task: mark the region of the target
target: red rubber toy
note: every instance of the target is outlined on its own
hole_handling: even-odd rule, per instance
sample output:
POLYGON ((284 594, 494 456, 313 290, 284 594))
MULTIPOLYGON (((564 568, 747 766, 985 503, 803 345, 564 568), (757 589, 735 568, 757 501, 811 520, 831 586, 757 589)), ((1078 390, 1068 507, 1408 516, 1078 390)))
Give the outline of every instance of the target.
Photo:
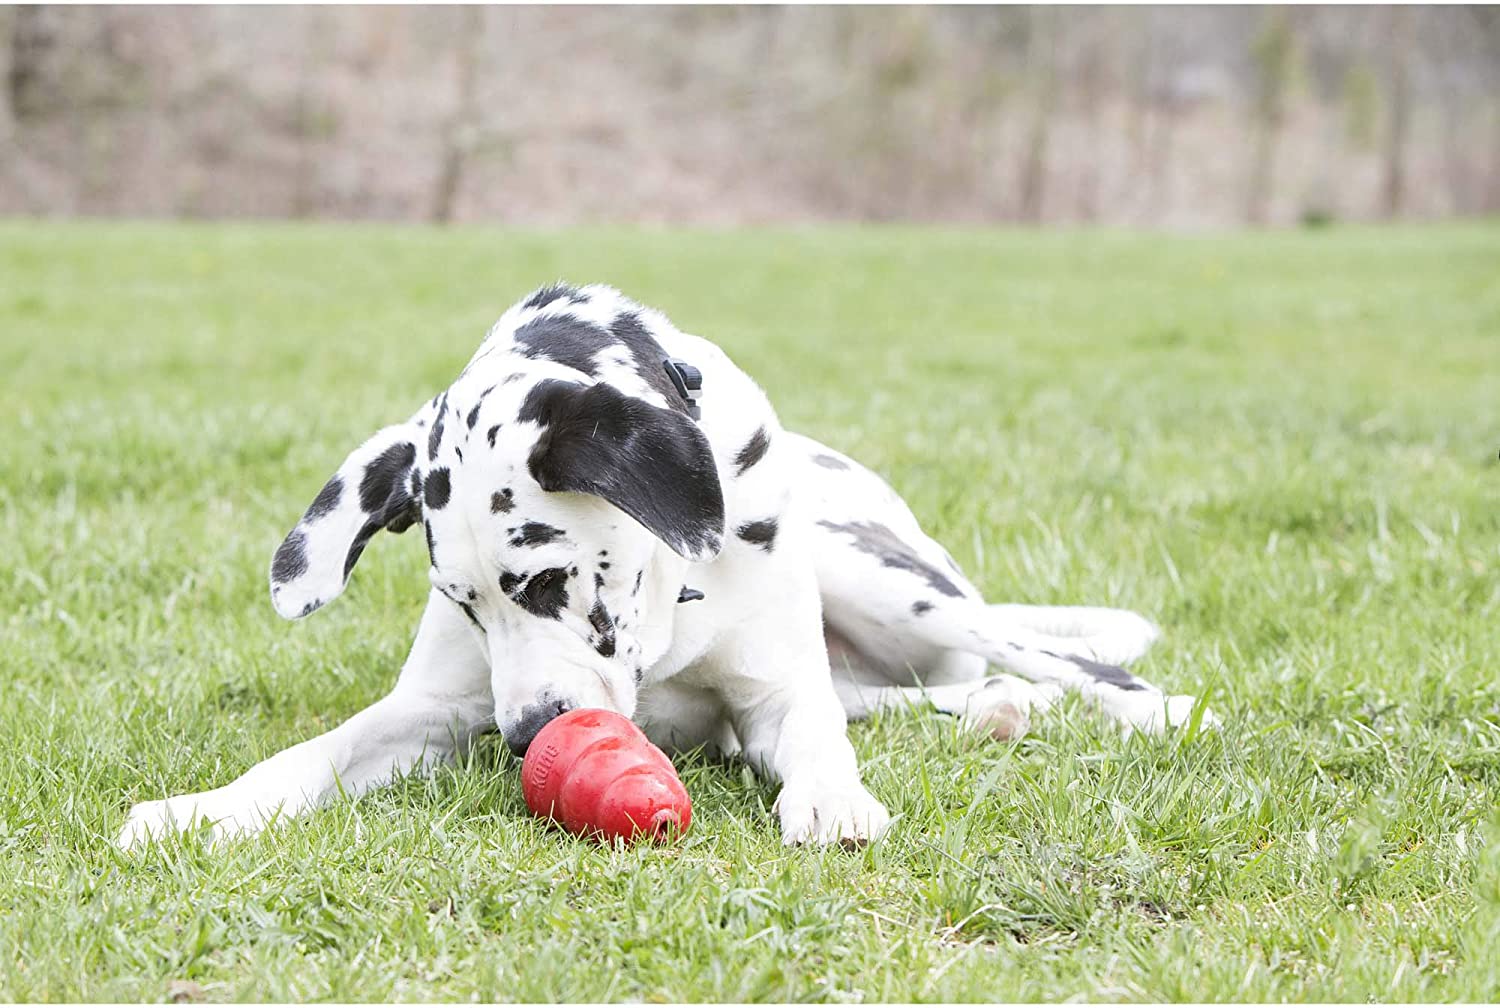
POLYGON ((671 761, 628 718, 603 709, 577 709, 562 714, 543 727, 530 744, 522 763, 521 780, 524 799, 533 814, 554 819, 572 833, 606 839, 652 839, 685 833, 691 822, 691 803, 671 761))

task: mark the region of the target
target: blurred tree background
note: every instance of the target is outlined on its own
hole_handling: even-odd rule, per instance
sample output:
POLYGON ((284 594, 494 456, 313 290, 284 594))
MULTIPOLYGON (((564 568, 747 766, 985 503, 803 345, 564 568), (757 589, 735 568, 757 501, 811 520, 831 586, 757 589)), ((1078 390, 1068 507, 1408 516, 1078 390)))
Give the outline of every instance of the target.
POLYGON ((800 220, 1029 221, 1186 228, 1487 214, 1500 210, 1500 7, 489 7, 0 7, 0 214, 401 219, 544 225, 607 221, 731 224, 800 220))

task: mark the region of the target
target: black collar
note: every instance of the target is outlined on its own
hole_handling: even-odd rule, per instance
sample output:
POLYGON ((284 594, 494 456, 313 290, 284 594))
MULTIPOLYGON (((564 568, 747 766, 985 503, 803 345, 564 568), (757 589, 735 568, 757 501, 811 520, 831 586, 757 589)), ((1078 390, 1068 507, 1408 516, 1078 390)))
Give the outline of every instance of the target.
POLYGON ((687 401, 687 407, 690 417, 695 420, 701 419, 701 409, 699 403, 702 397, 703 380, 701 371, 694 366, 680 359, 666 358, 663 362, 664 368, 681 397, 687 401))

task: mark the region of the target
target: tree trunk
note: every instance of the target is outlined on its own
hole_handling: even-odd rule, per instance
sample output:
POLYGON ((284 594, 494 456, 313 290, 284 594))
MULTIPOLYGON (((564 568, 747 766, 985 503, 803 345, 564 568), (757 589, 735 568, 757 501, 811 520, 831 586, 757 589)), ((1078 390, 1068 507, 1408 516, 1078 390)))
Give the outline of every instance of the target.
POLYGON ((1382 203, 1383 215, 1389 218, 1397 216, 1402 210, 1405 192, 1405 176, 1404 155, 1410 119, 1408 13, 1404 8, 1392 7, 1388 13, 1387 58, 1388 101, 1390 120, 1385 139, 1382 203))
POLYGON ((485 9, 480 6, 466 6, 461 9, 460 23, 456 40, 457 82, 455 109, 444 131, 443 146, 430 219, 437 223, 448 224, 454 219, 456 202, 460 193, 468 158, 475 144, 478 127, 476 112, 477 70, 483 34, 485 9))
POLYGON ((1038 82, 1035 112, 1028 135, 1022 168, 1020 187, 1021 200, 1020 218, 1037 224, 1043 218, 1046 189, 1047 158, 1056 88, 1054 12, 1047 8, 1032 8, 1027 61, 1032 75, 1038 82))
POLYGON ((1245 216, 1252 224, 1263 225, 1269 221, 1275 181, 1275 163, 1283 121, 1292 59, 1293 32, 1285 11, 1273 10, 1266 15, 1266 20, 1252 50, 1257 74, 1253 121, 1255 137, 1245 216))

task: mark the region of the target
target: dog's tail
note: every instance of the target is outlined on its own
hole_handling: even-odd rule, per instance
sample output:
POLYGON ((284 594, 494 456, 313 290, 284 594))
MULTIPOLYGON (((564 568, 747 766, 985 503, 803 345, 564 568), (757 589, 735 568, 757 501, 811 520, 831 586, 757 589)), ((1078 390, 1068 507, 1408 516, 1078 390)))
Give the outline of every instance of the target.
POLYGON ((1062 646, 1097 661, 1117 665, 1123 665, 1140 658, 1161 635, 1156 625, 1139 614, 1123 609, 1079 606, 1045 606, 1010 604, 994 604, 987 606, 993 617, 1005 623, 1014 624, 1055 639, 1062 646))
POLYGON ((1146 619, 1128 611, 1079 607, 1042 607, 965 602, 937 607, 922 617, 923 627, 930 639, 946 647, 977 654, 994 664, 1030 680, 1077 691, 1126 726, 1153 732, 1186 721, 1192 712, 1194 697, 1171 696, 1117 664, 1141 655, 1159 633, 1146 619))

